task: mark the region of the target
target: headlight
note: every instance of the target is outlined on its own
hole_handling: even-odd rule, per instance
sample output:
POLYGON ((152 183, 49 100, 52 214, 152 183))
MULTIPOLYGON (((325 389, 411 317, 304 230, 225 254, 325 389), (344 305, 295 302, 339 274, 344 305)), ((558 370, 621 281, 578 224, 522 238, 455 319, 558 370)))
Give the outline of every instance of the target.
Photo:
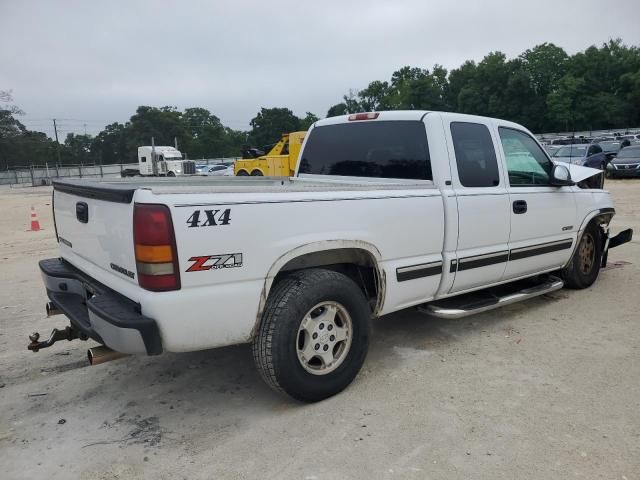
POLYGON ((612 164, 611 163, 607 163, 606 168, 608 170, 613 170, 614 168, 612 164))

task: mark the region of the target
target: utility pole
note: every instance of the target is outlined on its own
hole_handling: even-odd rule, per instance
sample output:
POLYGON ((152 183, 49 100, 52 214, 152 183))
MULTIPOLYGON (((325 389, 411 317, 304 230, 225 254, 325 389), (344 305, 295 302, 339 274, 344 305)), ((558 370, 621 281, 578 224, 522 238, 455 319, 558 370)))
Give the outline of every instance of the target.
POLYGON ((53 122, 54 130, 55 134, 56 144, 56 148, 58 163, 59 165, 61 162, 60 157, 60 153, 58 136, 57 129, 56 120, 54 117, 53 122))

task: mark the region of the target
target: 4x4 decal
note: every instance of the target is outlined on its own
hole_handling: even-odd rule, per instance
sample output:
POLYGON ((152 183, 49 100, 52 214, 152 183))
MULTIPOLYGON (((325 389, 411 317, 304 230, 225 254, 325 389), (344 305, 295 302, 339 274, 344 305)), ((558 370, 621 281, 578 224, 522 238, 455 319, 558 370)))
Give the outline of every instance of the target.
POLYGON ((214 270, 226 268, 234 268, 242 266, 242 253, 235 253, 231 254, 223 254, 203 256, 196 256, 189 258, 189 261, 194 263, 185 271, 188 272, 214 270))
POLYGON ((231 220, 231 209, 220 210, 219 208, 214 210, 195 210, 187 220, 186 222, 189 228, 198 227, 219 226, 229 225, 231 220), (201 212, 205 212, 202 215, 201 212))

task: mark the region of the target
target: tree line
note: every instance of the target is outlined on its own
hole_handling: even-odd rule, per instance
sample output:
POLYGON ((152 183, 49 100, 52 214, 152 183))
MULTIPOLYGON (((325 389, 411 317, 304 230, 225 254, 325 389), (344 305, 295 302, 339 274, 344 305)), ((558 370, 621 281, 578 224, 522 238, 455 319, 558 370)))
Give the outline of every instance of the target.
POLYGON ((331 107, 327 116, 375 110, 416 109, 450 111, 501 118, 517 122, 538 133, 549 132, 589 130, 640 126, 640 48, 626 46, 619 40, 612 40, 599 47, 594 46, 570 56, 562 48, 550 43, 541 44, 512 59, 507 59, 503 52, 491 52, 479 62, 469 61, 449 72, 440 65, 435 65, 431 70, 406 66, 393 73, 389 81, 373 81, 365 89, 344 95, 342 102, 331 107))
POLYGON ((250 122, 251 130, 247 131, 234 130, 223 125, 219 118, 206 109, 198 107, 186 108, 183 112, 172 106, 159 107, 140 106, 127 122, 109 124, 95 136, 71 133, 59 144, 43 133, 28 130, 17 118, 23 113, 17 106, 13 105, 10 92, 0 92, 0 100, 4 100, 4 105, 0 110, 0 168, 42 164, 46 162, 63 164, 105 164, 137 162, 137 146, 150 145, 153 138, 156 145, 173 145, 176 141, 180 150, 191 159, 239 156, 241 149, 250 145, 265 149, 276 143, 283 132, 308 129, 318 118, 310 112, 300 119, 288 108, 262 108, 250 122))
MULTIPOLYGON (((511 59, 501 52, 490 52, 479 63, 469 60, 450 72, 440 65, 427 68, 405 66, 394 72, 389 80, 376 80, 360 91, 350 90, 339 103, 329 108, 327 117, 362 111, 412 109, 451 111, 502 118, 522 124, 535 132, 579 131, 640 126, 640 48, 623 44, 621 40, 612 40, 598 47, 594 46, 572 55, 550 42, 538 45, 511 59)), ((262 108, 252 120, 248 131, 234 130, 223 125, 219 118, 206 109, 198 107, 181 110, 168 106, 162 107, 140 106, 128 122, 108 124, 97 136, 69 134, 59 146, 44 133, 28 130, 18 119, 23 112, 12 102, 10 93, 0 91, 0 168, 57 161, 58 155, 61 163, 127 163, 136 161, 137 146, 148 145, 153 136, 157 145, 172 145, 177 138, 180 150, 191 158, 210 158, 214 156, 237 156, 243 146, 253 146, 266 150, 285 132, 307 129, 318 117, 309 112, 301 119, 286 107, 262 108)))

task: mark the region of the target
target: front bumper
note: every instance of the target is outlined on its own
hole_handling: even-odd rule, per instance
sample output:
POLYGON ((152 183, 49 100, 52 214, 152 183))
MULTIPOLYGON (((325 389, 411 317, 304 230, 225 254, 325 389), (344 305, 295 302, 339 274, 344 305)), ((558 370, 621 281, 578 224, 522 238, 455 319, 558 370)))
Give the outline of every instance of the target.
POLYGON ((635 165, 617 165, 610 163, 607 167, 607 172, 610 178, 621 177, 640 177, 640 168, 635 165))
POLYGON ((48 296, 52 303, 68 317, 72 325, 84 334, 118 352, 133 354, 145 353, 149 355, 156 355, 162 353, 162 343, 160 334, 156 321, 141 314, 139 305, 105 286, 80 271, 64 260, 59 258, 40 260, 39 265, 48 296))

